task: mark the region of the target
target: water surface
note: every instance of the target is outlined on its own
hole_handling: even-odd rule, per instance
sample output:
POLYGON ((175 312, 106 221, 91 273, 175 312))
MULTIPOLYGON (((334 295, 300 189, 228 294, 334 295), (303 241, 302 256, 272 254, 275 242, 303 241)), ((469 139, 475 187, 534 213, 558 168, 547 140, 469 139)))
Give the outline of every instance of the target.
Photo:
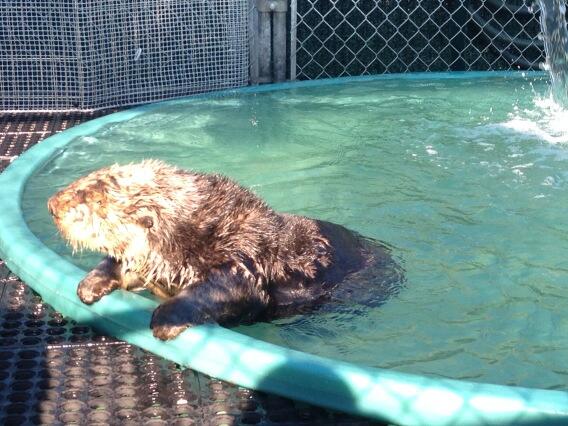
POLYGON ((548 100, 546 80, 493 78, 464 80, 386 80, 280 91, 168 105, 125 122, 110 124, 95 133, 82 136, 49 163, 29 183, 24 196, 25 214, 33 231, 58 252, 87 269, 100 257, 81 253, 73 256, 57 235, 45 208, 46 197, 82 174, 114 162, 128 163, 146 158, 160 158, 190 169, 225 173, 254 190, 276 209, 332 221, 389 244, 397 261, 406 269, 406 288, 380 308, 319 312, 236 329, 240 332, 303 351, 361 364, 435 376, 566 390, 568 343, 568 227, 565 208, 568 204, 568 115, 548 100))

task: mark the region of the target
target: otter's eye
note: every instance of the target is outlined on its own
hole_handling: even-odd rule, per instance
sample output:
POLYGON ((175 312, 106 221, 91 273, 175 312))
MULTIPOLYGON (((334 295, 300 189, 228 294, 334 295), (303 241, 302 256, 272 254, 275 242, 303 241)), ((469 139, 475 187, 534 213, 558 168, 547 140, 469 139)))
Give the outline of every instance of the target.
POLYGON ((86 200, 86 192, 83 190, 77 190, 75 194, 75 197, 78 203, 84 203, 86 200))
POLYGON ((153 220, 152 218, 148 216, 144 216, 139 219, 138 222, 140 225, 146 228, 151 228, 153 225, 153 220))

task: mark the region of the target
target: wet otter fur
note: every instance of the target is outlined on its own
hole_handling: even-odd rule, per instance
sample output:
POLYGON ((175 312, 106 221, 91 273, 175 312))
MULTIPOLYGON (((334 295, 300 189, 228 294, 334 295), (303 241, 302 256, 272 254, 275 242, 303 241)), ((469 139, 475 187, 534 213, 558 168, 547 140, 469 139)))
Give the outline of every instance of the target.
POLYGON ((306 307, 311 307, 330 297, 331 291, 349 275, 373 265, 392 264, 388 251, 339 225, 290 214, 277 213, 254 194, 224 176, 186 171, 156 160, 146 160, 136 164, 116 165, 101 169, 79 179, 51 197, 48 202, 48 208, 61 234, 76 249, 89 249, 107 254, 102 262, 78 284, 78 296, 85 303, 90 304, 116 289, 136 290, 146 288, 164 300, 153 313, 151 327, 155 336, 164 340, 174 338, 187 327, 212 321, 224 324, 262 320, 300 311, 306 307))

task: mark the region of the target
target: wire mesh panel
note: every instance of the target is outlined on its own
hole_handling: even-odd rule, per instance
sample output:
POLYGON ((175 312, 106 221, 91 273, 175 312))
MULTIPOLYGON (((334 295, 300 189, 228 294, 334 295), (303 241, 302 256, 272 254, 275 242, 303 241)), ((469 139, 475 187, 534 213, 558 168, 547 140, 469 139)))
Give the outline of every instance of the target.
POLYGON ((543 60, 543 47, 538 35, 540 31, 537 6, 529 0, 418 1, 414 0, 294 0, 292 4, 293 21, 292 40, 297 39, 292 48, 292 64, 296 63, 291 72, 292 78, 311 79, 352 75, 428 71, 536 69, 543 60))
POLYGON ((4 110, 66 110, 106 108, 134 104, 217 89, 242 86, 248 84, 248 0, 5 0, 0 3, 0 108, 4 110))

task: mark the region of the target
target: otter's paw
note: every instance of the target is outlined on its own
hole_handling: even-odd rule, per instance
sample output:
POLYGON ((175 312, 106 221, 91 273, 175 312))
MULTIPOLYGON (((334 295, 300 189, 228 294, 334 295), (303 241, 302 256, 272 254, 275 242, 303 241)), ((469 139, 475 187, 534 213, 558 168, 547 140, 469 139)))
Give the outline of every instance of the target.
POLYGON ((152 329, 154 337, 164 340, 170 340, 176 337, 187 328, 196 324, 192 319, 187 306, 182 303, 175 303, 179 301, 172 299, 157 307, 153 313, 150 328, 152 329))
POLYGON ((86 304, 91 304, 101 299, 103 296, 108 294, 119 287, 119 282, 101 274, 88 274, 79 284, 77 290, 77 294, 81 301, 86 304))
POLYGON ((187 329, 189 325, 174 326, 166 325, 154 325, 152 328, 153 335, 157 338, 164 341, 173 339, 186 329, 187 329))

